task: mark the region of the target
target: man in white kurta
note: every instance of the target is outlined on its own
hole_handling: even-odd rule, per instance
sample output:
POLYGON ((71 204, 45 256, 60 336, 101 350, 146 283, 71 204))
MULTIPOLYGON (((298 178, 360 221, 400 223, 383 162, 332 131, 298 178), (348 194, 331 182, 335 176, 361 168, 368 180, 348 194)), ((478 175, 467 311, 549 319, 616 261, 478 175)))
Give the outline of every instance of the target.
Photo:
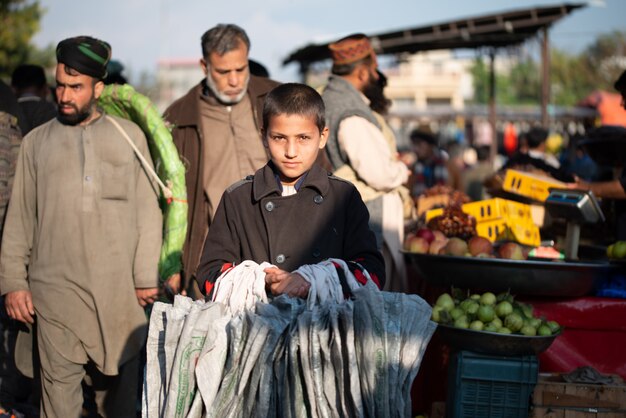
MULTIPOLYGON (((141 306, 154 300, 157 290, 157 265, 161 243, 162 221, 157 192, 133 150, 111 121, 111 117, 98 110, 95 103, 103 87, 98 65, 76 61, 82 50, 75 45, 87 45, 93 55, 108 57, 100 42, 91 38, 80 38, 74 43, 58 44, 57 87, 60 116, 36 129, 24 138, 18 161, 13 190, 5 226, 0 264, 0 291, 6 296, 7 312, 14 319, 27 323, 36 322, 41 363, 42 393, 41 412, 44 417, 79 417, 83 399, 81 384, 87 370, 96 390, 101 383, 110 391, 121 389, 109 397, 113 404, 98 403, 99 413, 106 416, 134 416, 138 371, 136 360, 146 337, 146 317, 141 306), (131 371, 123 371, 129 363, 131 371)), ((150 161, 146 139, 139 127, 125 119, 116 119, 142 154, 150 161)))
POLYGON ((408 180, 409 170, 397 157, 394 140, 392 145, 385 137, 382 126, 369 106, 369 101, 363 93, 370 83, 376 83, 378 77, 376 56, 368 38, 360 34, 349 36, 330 45, 331 54, 333 61, 332 74, 322 94, 325 103, 329 136, 326 149, 335 174, 354 183, 366 204, 370 213, 370 226, 376 235, 379 245, 385 257, 387 276, 386 289, 397 291, 408 291, 403 257, 400 252, 403 239, 404 221, 403 203, 398 188, 408 180))

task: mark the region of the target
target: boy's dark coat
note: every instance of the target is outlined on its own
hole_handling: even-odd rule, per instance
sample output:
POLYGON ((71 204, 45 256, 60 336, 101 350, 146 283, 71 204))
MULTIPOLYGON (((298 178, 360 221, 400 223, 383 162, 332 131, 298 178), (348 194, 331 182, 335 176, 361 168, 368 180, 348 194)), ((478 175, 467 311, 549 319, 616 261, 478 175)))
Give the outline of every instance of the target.
POLYGON ((338 258, 348 261, 358 261, 366 270, 377 275, 381 287, 384 283, 384 261, 376 246, 375 238, 368 225, 369 214, 357 190, 352 184, 331 175, 315 164, 296 195, 282 197, 271 163, 255 173, 254 177, 235 184, 225 192, 208 235, 197 275, 200 287, 204 288, 204 280, 216 281, 223 263, 238 263, 244 260, 266 261, 286 271, 292 271, 305 264, 314 264, 328 258, 338 258))

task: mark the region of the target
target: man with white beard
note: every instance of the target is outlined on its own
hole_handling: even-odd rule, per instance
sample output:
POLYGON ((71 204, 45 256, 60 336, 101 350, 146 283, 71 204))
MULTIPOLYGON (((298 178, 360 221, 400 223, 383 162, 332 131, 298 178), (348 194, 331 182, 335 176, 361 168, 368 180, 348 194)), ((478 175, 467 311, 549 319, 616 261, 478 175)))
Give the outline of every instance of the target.
POLYGON ((201 42, 203 56, 199 62, 206 77, 184 96, 173 103, 164 113, 165 120, 172 125, 173 140, 187 168, 186 179, 189 206, 188 231, 184 247, 182 276, 175 275, 167 281, 174 292, 185 291, 196 297, 200 296, 193 284, 204 241, 223 192, 232 184, 253 173, 265 165, 269 158, 261 139, 263 101, 268 92, 279 84, 275 81, 250 75, 248 60, 250 41, 243 29, 233 24, 220 24, 204 33, 201 42))

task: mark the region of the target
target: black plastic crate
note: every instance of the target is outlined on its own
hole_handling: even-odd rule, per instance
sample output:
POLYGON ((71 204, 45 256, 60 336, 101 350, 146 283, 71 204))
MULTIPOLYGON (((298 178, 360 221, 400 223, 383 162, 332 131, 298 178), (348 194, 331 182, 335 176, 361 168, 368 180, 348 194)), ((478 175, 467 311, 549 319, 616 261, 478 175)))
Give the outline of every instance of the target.
POLYGON ((451 418, 527 418, 529 414, 530 398, 533 392, 538 376, 538 362, 536 356, 505 357, 484 355, 466 351, 452 352, 448 372, 448 383, 446 407, 446 417, 451 418))

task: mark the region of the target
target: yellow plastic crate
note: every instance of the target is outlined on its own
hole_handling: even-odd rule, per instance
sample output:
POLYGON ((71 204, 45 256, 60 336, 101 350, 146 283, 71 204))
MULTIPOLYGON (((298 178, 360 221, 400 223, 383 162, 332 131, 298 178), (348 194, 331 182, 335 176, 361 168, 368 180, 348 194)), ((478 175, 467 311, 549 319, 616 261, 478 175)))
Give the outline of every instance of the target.
MULTIPOLYGON (((462 205, 462 211, 475 217, 477 222, 481 222, 495 220, 506 220, 525 223, 533 223, 530 205, 500 198, 495 198, 468 203, 462 205)), ((427 211, 425 216, 427 222, 431 219, 442 214, 444 210, 440 208, 427 211)))
POLYGON ((510 169, 506 171, 503 186, 503 190, 542 202, 546 200, 549 195, 549 188, 564 188, 566 184, 550 177, 510 169))
POLYGON ((430 209, 436 206, 439 207, 448 205, 450 199, 449 195, 435 195, 431 196, 420 196, 416 199, 417 211, 417 215, 420 216, 421 214, 430 210, 437 210, 435 209, 430 209))
POLYGON ((476 228, 477 235, 488 239, 493 242, 499 239, 504 239, 507 237, 508 229, 507 222, 504 220, 495 220, 493 221, 485 221, 477 223, 476 228))
POLYGON ((512 240, 524 245, 533 246, 539 246, 541 241, 539 227, 533 224, 526 224, 511 222, 504 220, 496 220, 492 221, 484 221, 476 224, 477 235, 487 238, 492 242, 499 240, 512 240))
POLYGON ((522 244, 535 247, 540 245, 541 241, 539 227, 533 224, 529 224, 525 225, 516 223, 509 223, 508 225, 511 235, 511 239, 512 239, 522 244))

